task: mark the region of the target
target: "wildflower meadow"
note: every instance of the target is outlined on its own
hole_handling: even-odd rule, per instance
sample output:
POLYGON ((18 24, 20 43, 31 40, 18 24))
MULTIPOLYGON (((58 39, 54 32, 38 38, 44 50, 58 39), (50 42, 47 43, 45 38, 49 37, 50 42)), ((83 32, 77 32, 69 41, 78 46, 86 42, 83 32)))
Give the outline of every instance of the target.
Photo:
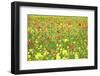
POLYGON ((28 35, 27 39, 28 47, 28 52, 27 56, 28 61, 39 60, 62 60, 73 59, 77 59, 88 58, 88 17, 82 16, 56 16, 44 15, 40 15, 28 14, 27 18, 28 22, 28 29, 27 33, 28 35))

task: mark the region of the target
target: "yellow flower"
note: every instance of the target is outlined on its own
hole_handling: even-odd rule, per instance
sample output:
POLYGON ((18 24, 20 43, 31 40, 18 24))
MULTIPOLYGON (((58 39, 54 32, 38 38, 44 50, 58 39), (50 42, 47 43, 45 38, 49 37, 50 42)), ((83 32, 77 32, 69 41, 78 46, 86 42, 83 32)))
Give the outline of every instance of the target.
POLYGON ((68 54, 67 50, 62 50, 62 54, 64 55, 68 55, 68 54))
POLYGON ((41 36, 36 37, 39 39, 40 37, 41 36))
POLYGON ((41 48, 38 48, 39 51, 41 48))
POLYGON ((49 54, 48 50, 47 52, 46 50, 43 55, 45 56, 45 55, 49 54))
POLYGON ((66 42, 70 41, 67 39, 62 40, 65 42, 66 42))
POLYGON ((59 50, 59 48, 55 48, 58 50, 59 50))
POLYGON ((69 48, 69 46, 66 47, 69 48))
POLYGON ((75 42, 74 40, 73 44, 77 43, 75 42))
POLYGON ((57 43, 56 46, 59 46, 57 43))
POLYGON ((46 48, 43 49, 46 50, 46 48))
POLYGON ((36 47, 37 49, 39 48, 37 47, 36 47))
POLYGON ((40 45, 40 48, 42 48, 42 45, 40 45))
POLYGON ((36 43, 38 43, 37 39, 35 42, 36 43))
POLYGON ((28 30, 30 33, 34 33, 34 30, 30 27, 29 26, 28 30))
POLYGON ((37 53, 35 56, 36 59, 38 60, 43 58, 43 55, 41 53, 37 53))
POLYGON ((31 57, 31 55, 28 55, 29 60, 31 57))
POLYGON ((61 53, 57 53, 56 56, 57 61, 58 60, 61 59, 60 54, 61 53))
POLYGON ((63 25, 63 23, 60 23, 60 25, 63 25))
POLYGON ((29 49, 29 52, 32 52, 33 50, 34 49, 29 49))
POLYGON ((78 59, 79 58, 78 53, 75 53, 75 59, 78 59))
POLYGON ((28 61, 31 61, 31 59, 28 59, 28 61))
POLYGON ((61 51, 64 49, 60 48, 61 51))
POLYGON ((63 61, 64 60, 68 59, 66 57, 62 57, 63 61))
POLYGON ((60 47, 63 45, 59 44, 59 48, 60 47))

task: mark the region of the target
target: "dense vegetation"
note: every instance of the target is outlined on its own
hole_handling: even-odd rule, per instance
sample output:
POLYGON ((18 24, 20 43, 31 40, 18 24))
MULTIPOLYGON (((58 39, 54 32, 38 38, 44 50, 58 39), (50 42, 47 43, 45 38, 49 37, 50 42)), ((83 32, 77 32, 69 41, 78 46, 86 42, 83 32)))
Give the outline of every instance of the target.
POLYGON ((88 48, 87 50, 88 44, 88 19, 87 17, 75 16, 50 16, 34 15, 30 14, 29 16, 28 14, 28 61, 37 60, 52 60, 69 59, 74 59, 87 58, 88 56, 88 48))

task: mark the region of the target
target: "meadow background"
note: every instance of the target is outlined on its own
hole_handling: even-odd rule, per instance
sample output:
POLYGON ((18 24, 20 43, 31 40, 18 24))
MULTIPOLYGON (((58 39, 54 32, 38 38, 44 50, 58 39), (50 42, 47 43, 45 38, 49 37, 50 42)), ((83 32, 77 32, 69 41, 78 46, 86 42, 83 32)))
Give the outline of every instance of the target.
POLYGON ((82 16, 49 16, 39 15, 29 14, 28 17, 28 39, 28 61, 37 60, 50 60, 71 59, 77 59, 88 58, 88 17, 82 16))

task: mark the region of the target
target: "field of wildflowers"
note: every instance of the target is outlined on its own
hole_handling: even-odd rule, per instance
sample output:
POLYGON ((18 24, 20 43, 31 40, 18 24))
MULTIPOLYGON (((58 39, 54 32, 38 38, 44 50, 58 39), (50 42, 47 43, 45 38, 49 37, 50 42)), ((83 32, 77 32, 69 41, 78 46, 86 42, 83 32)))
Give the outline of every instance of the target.
POLYGON ((28 61, 39 60, 58 60, 75 59, 88 58, 88 17, 80 16, 55 16, 39 15, 30 14, 26 17, 28 17, 28 36, 27 40, 28 46, 28 61))

